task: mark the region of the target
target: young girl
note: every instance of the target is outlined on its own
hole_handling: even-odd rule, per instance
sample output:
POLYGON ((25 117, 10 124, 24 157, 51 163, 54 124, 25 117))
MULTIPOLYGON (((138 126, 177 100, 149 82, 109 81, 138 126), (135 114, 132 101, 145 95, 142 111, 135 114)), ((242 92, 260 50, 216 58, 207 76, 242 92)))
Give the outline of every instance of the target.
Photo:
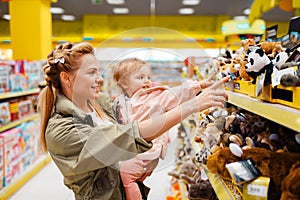
MULTIPOLYGON (((117 118, 121 124, 125 124, 133 122, 134 120, 141 121, 163 113, 190 99, 194 97, 199 93, 201 89, 212 85, 213 83, 210 79, 200 82, 192 81, 188 81, 179 86, 171 88, 159 85, 155 86, 151 81, 151 66, 142 60, 135 58, 129 58, 120 62, 114 72, 114 78, 124 93, 119 96, 115 99, 117 118)), ((139 154, 135 157, 129 160, 120 162, 120 171, 125 190, 127 200, 138 200, 142 199, 142 195, 139 189, 139 184, 142 184, 146 177, 151 175, 152 172, 158 164, 159 158, 164 159, 166 154, 167 144, 169 141, 168 131, 152 141, 153 145, 151 149, 145 153, 139 154)))

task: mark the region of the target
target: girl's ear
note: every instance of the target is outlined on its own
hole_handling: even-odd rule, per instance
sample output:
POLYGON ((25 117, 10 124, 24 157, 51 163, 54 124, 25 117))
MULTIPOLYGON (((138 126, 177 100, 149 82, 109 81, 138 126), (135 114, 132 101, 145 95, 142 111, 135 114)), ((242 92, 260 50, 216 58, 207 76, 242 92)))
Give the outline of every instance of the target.
POLYGON ((128 89, 129 86, 127 82, 123 80, 121 81, 119 81, 119 86, 124 90, 128 89))

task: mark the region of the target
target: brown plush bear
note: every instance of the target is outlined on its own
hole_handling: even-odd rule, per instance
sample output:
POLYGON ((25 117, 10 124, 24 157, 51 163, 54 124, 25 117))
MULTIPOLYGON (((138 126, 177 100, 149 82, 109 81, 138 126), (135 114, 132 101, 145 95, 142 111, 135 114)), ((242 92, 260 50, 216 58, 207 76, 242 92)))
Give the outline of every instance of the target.
POLYGON ((239 75, 242 80, 247 81, 252 81, 252 78, 247 74, 246 69, 246 65, 248 62, 246 58, 242 59, 243 58, 238 58, 236 59, 240 66, 239 71, 239 75))
POLYGON ((265 50, 264 51, 268 56, 275 57, 275 56, 278 52, 283 51, 281 44, 281 42, 274 42, 264 41, 258 44, 258 45, 261 49, 265 50))
POLYGON ((200 181, 194 184, 192 184, 189 186, 188 197, 189 200, 216 200, 218 199, 215 192, 213 188, 208 180, 200 180, 200 181))
MULTIPOLYGON (((197 170, 199 170, 197 166, 190 159, 186 161, 181 165, 179 170, 175 170, 168 172, 168 174, 176 179, 181 179, 182 177, 186 178, 187 177, 193 177, 197 170)), ((186 179, 189 180, 191 179, 186 179)), ((191 181, 192 183, 192 180, 191 181)))
POLYGON ((262 175, 270 178, 270 184, 269 188, 270 194, 269 192, 270 199, 278 199, 281 194, 281 183, 285 176, 287 176, 292 165, 298 161, 300 161, 300 153, 290 153, 284 152, 280 153, 271 151, 263 148, 258 148, 244 149, 241 158, 236 157, 230 152, 229 148, 224 148, 213 154, 208 156, 207 163, 207 167, 210 171, 219 175, 225 179, 231 179, 230 175, 228 171, 225 166, 228 163, 235 162, 239 160, 245 160, 251 158, 254 162, 260 171, 262 175))
POLYGON ((256 43, 254 39, 252 38, 247 38, 249 39, 241 40, 241 45, 244 50, 244 53, 247 54, 248 54, 249 47, 257 45, 256 44, 256 43))
POLYGON ((213 173, 217 174, 223 178, 229 180, 227 179, 231 179, 231 177, 228 171, 225 166, 227 163, 236 162, 240 159, 239 158, 233 155, 228 147, 224 147, 226 148, 221 149, 215 153, 212 153, 214 154, 208 156, 206 165, 209 171, 210 171, 213 173))
POLYGON ((300 161, 298 161, 298 162, 294 164, 290 170, 289 174, 283 179, 281 186, 282 192, 281 196, 281 200, 299 200, 300 198, 300 161))

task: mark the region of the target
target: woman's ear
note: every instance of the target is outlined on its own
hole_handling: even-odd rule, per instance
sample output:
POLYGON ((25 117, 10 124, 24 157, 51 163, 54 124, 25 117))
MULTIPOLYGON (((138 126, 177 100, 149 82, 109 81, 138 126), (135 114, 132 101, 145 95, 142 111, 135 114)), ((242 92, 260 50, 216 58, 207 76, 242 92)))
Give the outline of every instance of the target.
POLYGON ((60 73, 60 78, 62 85, 68 85, 66 86, 70 85, 70 82, 71 78, 69 74, 67 72, 63 71, 60 73))

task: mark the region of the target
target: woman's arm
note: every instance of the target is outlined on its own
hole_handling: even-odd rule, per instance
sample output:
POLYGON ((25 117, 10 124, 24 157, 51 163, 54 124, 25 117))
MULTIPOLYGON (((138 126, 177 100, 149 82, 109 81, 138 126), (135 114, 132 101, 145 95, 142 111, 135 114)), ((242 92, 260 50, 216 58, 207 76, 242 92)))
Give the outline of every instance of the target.
POLYGON ((219 107, 224 107, 224 102, 229 98, 224 90, 217 90, 223 83, 228 81, 230 77, 226 77, 221 80, 216 82, 211 86, 207 88, 199 95, 187 101, 165 113, 159 116, 148 119, 138 123, 139 128, 141 136, 146 140, 149 141, 159 136, 184 119, 188 116, 193 113, 202 111, 208 108, 216 106, 219 107))

